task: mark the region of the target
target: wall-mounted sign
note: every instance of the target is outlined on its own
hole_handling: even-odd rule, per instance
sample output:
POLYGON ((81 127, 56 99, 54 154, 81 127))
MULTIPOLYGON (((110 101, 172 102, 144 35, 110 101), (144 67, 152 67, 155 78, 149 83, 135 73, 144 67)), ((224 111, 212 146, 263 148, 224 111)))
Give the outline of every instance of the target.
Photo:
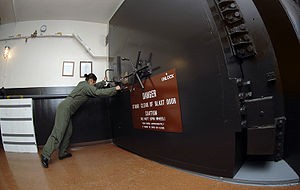
POLYGON ((138 86, 140 84, 134 84, 136 85, 134 89, 130 94, 131 102, 131 106, 133 125, 134 128, 148 130, 166 132, 175 132, 179 133, 182 132, 182 126, 180 106, 179 98, 178 93, 178 89, 175 68, 168 71, 151 77, 143 82, 145 88, 143 89, 138 86))

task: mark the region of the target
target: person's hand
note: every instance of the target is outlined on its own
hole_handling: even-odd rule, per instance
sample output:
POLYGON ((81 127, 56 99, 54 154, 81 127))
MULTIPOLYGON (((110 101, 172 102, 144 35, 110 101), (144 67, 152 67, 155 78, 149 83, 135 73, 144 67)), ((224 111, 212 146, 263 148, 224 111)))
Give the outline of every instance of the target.
POLYGON ((117 91, 121 90, 121 88, 118 84, 115 88, 117 91))
POLYGON ((121 83, 124 84, 128 84, 128 77, 124 78, 120 78, 121 83))

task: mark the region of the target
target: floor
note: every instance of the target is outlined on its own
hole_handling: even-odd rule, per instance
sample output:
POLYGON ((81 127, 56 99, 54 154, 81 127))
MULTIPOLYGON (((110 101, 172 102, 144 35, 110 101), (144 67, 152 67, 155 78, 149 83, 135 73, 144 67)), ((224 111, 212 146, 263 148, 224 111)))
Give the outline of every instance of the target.
POLYGON ((72 148, 73 157, 63 160, 58 160, 57 155, 54 154, 48 169, 42 168, 40 164, 39 155, 35 154, 6 153, 0 148, 0 189, 3 190, 9 189, 14 190, 27 190, 44 189, 65 190, 70 189, 75 190, 79 189, 100 190, 124 190, 122 189, 139 190, 166 190, 186 190, 184 189, 192 190, 194 189, 199 190, 203 189, 208 190, 300 190, 300 185, 282 186, 278 187, 270 186, 251 186, 235 184, 220 181, 199 176, 154 162, 141 157, 126 151, 110 143, 101 144, 72 148))
POLYGON ((263 184, 284 184, 295 183, 299 182, 299 177, 295 171, 291 168, 285 160, 281 160, 279 161, 246 161, 233 178, 236 181, 248 183, 263 184))

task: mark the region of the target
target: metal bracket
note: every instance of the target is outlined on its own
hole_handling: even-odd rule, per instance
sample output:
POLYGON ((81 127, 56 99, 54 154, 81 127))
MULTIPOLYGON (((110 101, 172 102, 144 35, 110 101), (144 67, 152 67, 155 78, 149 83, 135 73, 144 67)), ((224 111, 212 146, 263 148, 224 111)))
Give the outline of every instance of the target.
POLYGON ((232 46, 233 55, 237 57, 237 58, 244 59, 255 56, 256 52, 255 47, 247 29, 245 25, 245 22, 240 10, 235 0, 214 0, 219 12, 221 17, 225 24, 225 28, 228 35, 228 38, 230 42, 231 48, 232 46))
POLYGON ((284 116, 282 117, 275 118, 276 136, 275 143, 274 160, 277 161, 281 160, 283 158, 284 146, 283 147, 284 143, 285 127, 286 119, 284 116))
POLYGON ((236 83, 239 90, 238 99, 239 97, 240 104, 240 108, 241 122, 241 126, 242 128, 246 128, 247 126, 247 108, 245 104, 245 101, 249 99, 253 96, 251 88, 251 81, 243 81, 243 79, 242 78, 238 78, 237 80, 236 78, 236 83))
POLYGON ((270 72, 266 73, 267 82, 269 83, 277 81, 276 80, 276 76, 275 72, 270 72))

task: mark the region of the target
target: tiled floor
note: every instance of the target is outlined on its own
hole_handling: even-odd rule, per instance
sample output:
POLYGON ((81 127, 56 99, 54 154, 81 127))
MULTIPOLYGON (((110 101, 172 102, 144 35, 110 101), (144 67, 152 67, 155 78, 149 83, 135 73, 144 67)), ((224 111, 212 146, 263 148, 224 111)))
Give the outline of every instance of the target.
POLYGON ((162 190, 182 190, 186 189, 191 190, 249 190, 300 190, 300 185, 286 186, 276 187, 239 185, 201 177, 182 171, 148 160, 119 148, 115 145, 106 143, 104 144, 93 145, 76 148, 72 148, 73 157, 63 160, 58 160, 57 155, 53 155, 53 159, 50 164, 48 169, 42 168, 40 164, 39 155, 35 154, 6 153, 0 148, 0 189, 41 190, 52 189, 57 190, 78 189, 82 190, 86 189, 91 190, 121 190, 125 189, 134 190, 153 190, 157 189, 162 190))

